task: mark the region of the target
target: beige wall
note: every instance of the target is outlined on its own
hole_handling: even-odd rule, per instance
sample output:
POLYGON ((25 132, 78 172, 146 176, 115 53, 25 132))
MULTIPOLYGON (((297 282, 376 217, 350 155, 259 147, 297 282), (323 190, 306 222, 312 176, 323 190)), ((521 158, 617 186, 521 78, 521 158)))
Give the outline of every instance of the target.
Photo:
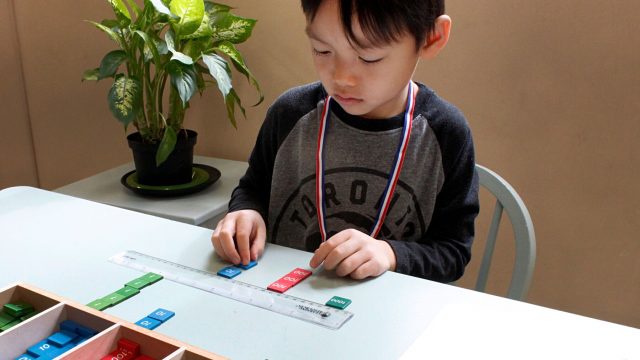
MULTIPOLYGON (((567 0, 563 1, 449 0, 448 11, 455 23, 450 44, 438 59, 420 66, 415 79, 425 82, 464 111, 474 132, 478 161, 500 173, 520 192, 531 212, 538 240, 538 262, 528 302, 638 327, 640 327, 640 240, 640 190, 637 179, 640 157, 637 140, 640 135, 640 35, 637 31, 638 2, 628 1, 567 0)), ((23 183, 52 189, 131 160, 122 129, 110 115, 106 105, 107 83, 80 83, 82 70, 95 66, 112 44, 82 19, 102 19, 110 12, 105 1, 72 1, 0 0, 0 39, 5 49, 0 55, 0 123, 0 188, 23 183)), ((265 91, 265 105, 248 110, 248 120, 240 120, 238 131, 225 122, 220 100, 211 93, 194 102, 187 125, 201 132, 198 154, 244 160, 248 156, 268 104, 285 89, 314 79, 297 0, 232 0, 239 14, 260 19, 253 39, 241 47, 265 91)), ((502 291, 510 266, 510 244, 503 244, 496 257, 494 293, 502 291)), ((239 77, 236 84, 247 105, 255 98, 250 88, 239 77)), ((480 258, 476 255, 462 284, 469 285, 480 258)), ((486 229, 486 213, 478 221, 479 233, 486 229)))

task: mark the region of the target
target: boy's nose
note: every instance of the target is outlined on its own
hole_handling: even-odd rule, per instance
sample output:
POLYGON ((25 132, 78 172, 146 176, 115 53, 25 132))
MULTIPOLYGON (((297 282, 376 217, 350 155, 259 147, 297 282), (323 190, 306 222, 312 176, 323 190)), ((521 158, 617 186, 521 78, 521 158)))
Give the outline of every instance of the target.
POLYGON ((356 82, 356 77, 353 70, 353 66, 343 61, 336 61, 333 74, 333 79, 336 85, 343 87, 354 86, 356 82))

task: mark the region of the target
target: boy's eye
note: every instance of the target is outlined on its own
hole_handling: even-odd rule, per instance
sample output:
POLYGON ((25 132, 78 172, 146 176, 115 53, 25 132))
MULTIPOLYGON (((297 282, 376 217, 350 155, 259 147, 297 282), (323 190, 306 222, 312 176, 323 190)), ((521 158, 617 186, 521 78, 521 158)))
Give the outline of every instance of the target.
POLYGON ((366 64, 372 64, 380 62, 383 58, 373 59, 371 60, 360 57, 360 60, 366 64))
POLYGON ((314 55, 329 55, 330 53, 330 51, 321 51, 314 48, 313 47, 312 51, 314 55))

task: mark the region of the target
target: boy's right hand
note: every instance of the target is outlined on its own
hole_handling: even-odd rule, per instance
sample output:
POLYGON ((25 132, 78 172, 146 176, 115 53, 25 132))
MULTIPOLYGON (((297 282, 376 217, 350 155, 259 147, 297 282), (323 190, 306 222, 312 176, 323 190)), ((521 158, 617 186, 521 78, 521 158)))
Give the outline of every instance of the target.
POLYGON ((228 261, 236 265, 241 263, 245 265, 253 260, 257 260, 262 254, 264 250, 266 238, 266 225, 260 213, 254 210, 241 210, 229 213, 217 224, 212 236, 212 243, 216 252, 223 260, 228 261))

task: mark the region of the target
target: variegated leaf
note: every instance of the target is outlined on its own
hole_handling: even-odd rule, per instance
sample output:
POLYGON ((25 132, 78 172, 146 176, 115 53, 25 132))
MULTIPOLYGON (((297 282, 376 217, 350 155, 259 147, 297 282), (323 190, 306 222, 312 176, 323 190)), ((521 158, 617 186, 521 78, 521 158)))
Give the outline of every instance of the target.
POLYGON ((124 76, 117 77, 108 94, 108 98, 109 108, 118 121, 119 121, 126 127, 132 122, 133 122, 141 109, 142 103, 142 89, 138 80, 124 76))
POLYGON ((191 34, 199 29, 205 12, 204 9, 204 2, 201 0, 172 0, 169 5, 171 12, 179 18, 174 24, 177 34, 181 36, 185 36, 191 34))
POLYGON ((215 41, 228 41, 235 44, 241 43, 247 40, 251 35, 253 27, 254 27, 257 20, 239 17, 227 12, 219 13, 215 18, 211 17, 211 27, 213 30, 213 36, 215 41))

